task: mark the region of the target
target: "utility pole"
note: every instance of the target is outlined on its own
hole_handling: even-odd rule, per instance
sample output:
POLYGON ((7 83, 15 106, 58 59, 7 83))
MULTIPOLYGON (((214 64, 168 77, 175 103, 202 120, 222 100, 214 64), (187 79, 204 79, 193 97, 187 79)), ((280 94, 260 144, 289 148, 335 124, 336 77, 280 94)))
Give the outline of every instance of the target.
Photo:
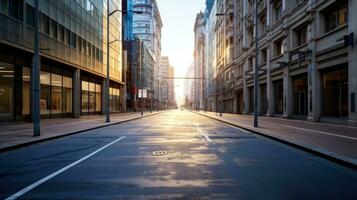
POLYGON ((255 60, 254 79, 254 127, 258 127, 258 57, 259 53, 258 48, 258 38, 259 40, 258 31, 258 1, 260 0, 255 0, 255 17, 254 21, 255 31, 255 60))
POLYGON ((141 95, 141 116, 143 116, 143 109, 144 103, 143 88, 143 73, 142 58, 143 60, 142 51, 142 42, 139 38, 139 53, 140 51, 139 55, 140 71, 140 79, 141 95))
POLYGON ((34 49, 34 54, 32 63, 31 78, 32 100, 32 110, 33 130, 33 134, 35 137, 41 135, 40 126, 40 58, 39 51, 40 53, 39 22, 39 0, 35 0, 35 28, 34 49))
POLYGON ((151 114, 153 111, 153 101, 154 97, 153 99, 154 93, 153 88, 154 74, 152 74, 151 87, 151 106, 150 104, 151 108, 151 114))
MULTIPOLYGON (((221 90, 221 95, 220 93, 221 98, 220 101, 221 99, 220 110, 220 117, 222 117, 223 107, 223 80, 222 83, 220 84, 222 84, 220 88, 221 90)), ((220 79, 224 80, 222 78, 222 73, 224 73, 224 70, 220 75, 220 79)))
POLYGON ((109 123, 110 121, 110 112, 109 99, 110 101, 109 92, 109 84, 110 72, 109 74, 110 66, 110 20, 109 20, 111 15, 110 10, 110 0, 107 0, 107 32, 106 30, 107 34, 107 75, 105 83, 105 96, 106 101, 105 103, 106 109, 105 107, 106 118, 106 122, 109 123))

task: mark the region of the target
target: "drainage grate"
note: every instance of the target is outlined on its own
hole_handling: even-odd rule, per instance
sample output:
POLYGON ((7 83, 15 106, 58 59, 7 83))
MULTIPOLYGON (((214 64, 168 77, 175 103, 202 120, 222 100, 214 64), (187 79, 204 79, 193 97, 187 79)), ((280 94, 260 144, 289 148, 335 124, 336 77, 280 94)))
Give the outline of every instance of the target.
POLYGON ((162 156, 168 154, 168 152, 163 150, 159 151, 154 151, 151 153, 155 156, 162 156))

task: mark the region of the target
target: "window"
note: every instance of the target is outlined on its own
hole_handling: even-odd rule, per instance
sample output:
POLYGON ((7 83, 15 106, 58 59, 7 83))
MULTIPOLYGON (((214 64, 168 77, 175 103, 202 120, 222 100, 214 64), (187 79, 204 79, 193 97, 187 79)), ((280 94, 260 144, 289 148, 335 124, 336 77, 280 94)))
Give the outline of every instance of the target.
POLYGON ((59 41, 64 42, 65 42, 64 29, 65 28, 61 25, 58 25, 58 37, 59 41))
POLYGON ((6 116, 7 117, 11 117, 13 114, 13 96, 14 88, 13 90, 14 78, 14 66, 9 64, 0 62, 0 72, 1 76, 0 81, 0 117, 6 116))
POLYGON ((347 8, 347 2, 344 3, 337 6, 333 6, 333 8, 328 10, 324 12, 324 23, 325 33, 333 30, 346 24, 347 24, 347 17, 348 13, 347 8))
POLYGON ((8 13, 8 6, 9 8, 8 4, 8 0, 0 0, 0 12, 1 12, 7 15, 8 13))
POLYGON ((274 88, 274 93, 275 109, 275 113, 280 114, 284 113, 283 112, 283 81, 278 81, 274 83, 273 82, 274 88))
POLYGON ((49 35, 50 33, 50 21, 49 17, 43 14, 41 14, 41 32, 49 35))
POLYGON ((260 54, 261 60, 260 59, 260 64, 265 64, 267 61, 267 49, 262 49, 260 54))
POLYGON ((281 19, 282 15, 282 1, 280 0, 281 1, 277 1, 273 4, 273 8, 274 20, 275 22, 281 19))
POLYGON ((23 20, 23 0, 10 0, 9 3, 9 15, 12 17, 21 21, 23 20))
POLYGON ((35 10, 31 5, 27 4, 26 5, 26 24, 30 26, 34 27, 35 23, 35 10))
POLYGON ((77 37, 75 33, 71 32, 70 35, 71 35, 70 42, 70 46, 74 48, 78 47, 77 46, 77 37))
POLYGON ((51 37, 55 38, 56 40, 57 38, 57 32, 58 34, 57 27, 57 22, 53 20, 51 20, 50 27, 51 27, 50 30, 51 37))
POLYGON ((276 41, 275 40, 274 45, 275 55, 276 57, 282 55, 284 52, 283 44, 283 40, 281 39, 276 41))
POLYGON ((266 16, 262 16, 261 18, 260 16, 259 25, 259 34, 260 32, 259 36, 261 36, 265 34, 266 32, 266 24, 267 24, 266 20, 266 16))
POLYGON ((295 30, 294 31, 294 38, 295 36, 294 42, 294 46, 297 47, 302 45, 306 43, 307 41, 307 26, 305 25, 295 30))
POLYGON ((71 40, 70 42, 71 38, 71 33, 66 27, 65 29, 65 42, 68 46, 69 45, 71 44, 71 40))
POLYGON ((248 60, 248 70, 252 70, 253 68, 253 57, 249 57, 248 60))

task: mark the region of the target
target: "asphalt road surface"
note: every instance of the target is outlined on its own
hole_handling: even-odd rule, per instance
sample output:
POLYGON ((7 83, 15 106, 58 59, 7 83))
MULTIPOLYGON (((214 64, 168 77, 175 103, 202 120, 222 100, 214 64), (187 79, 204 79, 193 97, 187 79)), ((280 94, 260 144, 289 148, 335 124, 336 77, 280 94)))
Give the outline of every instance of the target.
POLYGON ((350 169, 288 146, 190 112, 177 110, 134 121, 82 133, 0 154, 0 199, 155 199, 300 199, 357 199, 357 172, 350 169))

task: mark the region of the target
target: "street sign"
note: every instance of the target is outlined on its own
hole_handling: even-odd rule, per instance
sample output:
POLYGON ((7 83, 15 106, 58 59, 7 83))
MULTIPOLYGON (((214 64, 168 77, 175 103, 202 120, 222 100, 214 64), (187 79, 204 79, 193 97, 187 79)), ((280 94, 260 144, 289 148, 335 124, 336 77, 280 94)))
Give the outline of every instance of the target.
POLYGON ((138 91, 138 98, 142 98, 143 95, 143 98, 147 98, 147 89, 142 89, 144 90, 140 89, 138 91))

